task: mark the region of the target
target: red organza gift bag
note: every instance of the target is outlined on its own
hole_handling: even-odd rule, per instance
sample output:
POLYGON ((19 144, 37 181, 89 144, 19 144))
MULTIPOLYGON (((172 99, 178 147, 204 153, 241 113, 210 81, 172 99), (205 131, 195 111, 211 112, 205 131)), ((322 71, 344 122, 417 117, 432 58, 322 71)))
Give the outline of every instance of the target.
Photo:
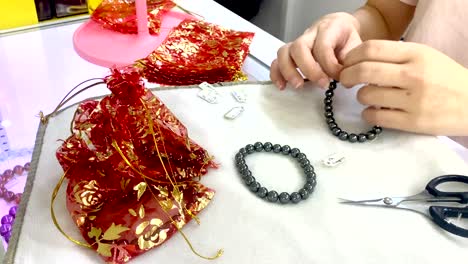
POLYGON ((139 69, 142 75, 150 82, 166 85, 196 85, 205 82, 212 83, 247 80, 246 76, 242 71, 242 67, 245 60, 249 53, 249 48, 255 33, 237 31, 225 28, 205 21, 186 19, 171 31, 163 43, 147 57, 135 63, 135 68, 139 69))
MULTIPOLYGON (((135 0, 103 0, 99 6, 94 11, 91 16, 92 20, 102 25, 104 28, 127 34, 138 34, 135 0)), ((147 0, 147 8, 148 26, 150 34, 157 35, 160 33, 162 16, 177 5, 172 0, 147 0)))
POLYGON ((112 93, 99 101, 87 101, 80 104, 75 114, 72 126, 72 135, 63 142, 56 155, 65 172, 64 178, 68 179, 66 194, 67 209, 89 247, 97 251, 109 263, 123 263, 162 244, 192 219, 208 205, 215 191, 196 181, 211 168, 217 167, 207 151, 189 138, 186 128, 152 92, 145 89, 138 73, 115 71, 104 80, 112 93))

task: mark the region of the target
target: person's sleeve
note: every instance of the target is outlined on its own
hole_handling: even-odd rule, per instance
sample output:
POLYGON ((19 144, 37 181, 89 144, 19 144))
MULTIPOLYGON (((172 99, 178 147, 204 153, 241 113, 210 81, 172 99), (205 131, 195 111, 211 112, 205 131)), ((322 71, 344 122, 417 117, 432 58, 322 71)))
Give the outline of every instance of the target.
POLYGON ((416 6, 419 0, 399 0, 402 2, 409 5, 416 6))

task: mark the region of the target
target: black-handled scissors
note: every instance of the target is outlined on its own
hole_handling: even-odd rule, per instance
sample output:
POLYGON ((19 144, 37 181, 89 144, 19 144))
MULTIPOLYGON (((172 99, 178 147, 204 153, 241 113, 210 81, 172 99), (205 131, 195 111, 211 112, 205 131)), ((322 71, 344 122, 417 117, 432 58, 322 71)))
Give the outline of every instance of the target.
POLYGON ((438 185, 450 182, 457 183, 468 184, 468 176, 460 175, 444 175, 432 179, 426 186, 425 190, 418 194, 405 197, 386 197, 378 199, 357 201, 342 199, 341 203, 350 204, 387 207, 387 208, 406 209, 421 213, 433 220, 438 226, 451 233, 459 236, 468 238, 468 225, 461 227, 455 223, 464 219, 468 219, 468 191, 452 192, 445 192, 437 189, 438 185), (450 218, 458 218, 454 221, 450 221, 450 218))

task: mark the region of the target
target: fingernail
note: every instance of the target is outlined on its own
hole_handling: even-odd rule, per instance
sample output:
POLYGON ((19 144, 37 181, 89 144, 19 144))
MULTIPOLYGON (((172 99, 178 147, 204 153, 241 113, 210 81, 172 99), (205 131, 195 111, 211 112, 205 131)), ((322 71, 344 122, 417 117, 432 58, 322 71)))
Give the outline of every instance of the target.
POLYGON ((280 90, 283 90, 284 88, 284 83, 280 81, 276 81, 275 84, 280 90))
POLYGON ((298 79, 293 79, 291 82, 294 88, 298 89, 298 88, 302 86, 302 81, 298 79))
POLYGON ((321 88, 326 89, 328 87, 330 80, 329 82, 328 78, 322 78, 320 79, 319 79, 317 83, 321 88))

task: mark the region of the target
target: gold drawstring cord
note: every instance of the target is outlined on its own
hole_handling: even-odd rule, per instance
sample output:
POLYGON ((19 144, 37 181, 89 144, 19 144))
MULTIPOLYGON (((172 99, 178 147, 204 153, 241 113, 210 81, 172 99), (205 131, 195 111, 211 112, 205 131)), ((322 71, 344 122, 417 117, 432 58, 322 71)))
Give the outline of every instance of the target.
POLYGON ((174 1, 174 2, 178 8, 182 10, 184 12, 191 15, 196 16, 202 19, 203 20, 205 20, 205 17, 193 11, 191 11, 183 7, 179 4, 174 1))
MULTIPOLYGON (((172 176, 173 176, 175 175, 173 170, 172 167, 170 159, 166 149, 164 137, 161 130, 160 126, 157 124, 158 131, 161 136, 161 139, 164 153, 167 156, 169 168, 172 176)), ((143 100, 141 100, 144 106, 148 116, 148 119, 150 123, 150 134, 152 131, 153 135, 153 141, 154 139, 155 140, 154 136, 154 129, 152 120, 150 115, 149 110, 143 100)), ((193 218, 200 226, 200 219, 189 210, 186 207, 185 209, 192 219, 193 218)), ((157 146, 156 146, 161 163, 162 163, 164 168, 164 163, 163 163, 160 155, 157 146)), ((177 186, 177 181, 175 177, 174 177, 174 181, 177 186)), ((202 175, 198 175, 198 179, 200 180, 202 175)), ((156 140, 155 142, 155 144, 156 145, 156 140)), ((167 175, 167 170, 166 173, 167 175)))
POLYGON ((86 90, 93 87, 104 83, 103 79, 99 78, 91 78, 93 79, 89 79, 82 82, 77 85, 67 93, 57 106, 53 111, 53 112, 47 115, 46 115, 41 111, 40 110, 39 116, 42 123, 45 124, 48 122, 49 118, 62 108, 63 106, 76 96, 86 90), (100 80, 100 82, 97 82, 87 86, 70 96, 71 93, 76 89, 85 83, 94 80, 100 80), (66 97, 71 96, 68 98, 66 97))
MULTIPOLYGON (((166 215, 171 221, 171 222, 181 234, 184 239, 193 253, 199 257, 205 259, 209 260, 213 260, 220 257, 223 253, 224 251, 221 249, 218 250, 216 255, 212 257, 208 257, 204 256, 197 252, 188 238, 185 234, 178 226, 176 222, 169 214, 166 210, 164 206, 154 193, 151 187, 146 180, 148 177, 146 176, 142 177, 147 186, 149 186, 149 189, 152 195, 161 207, 166 215)), ((112 144, 117 151, 121 156, 124 161, 128 164, 130 163, 128 159, 120 149, 117 144, 112 144)), ((128 165, 130 166, 136 169, 133 165, 128 165)))
MULTIPOLYGON (((99 78, 94 78, 82 82, 69 91, 54 110, 53 112, 45 116, 42 111, 39 114, 42 123, 46 124, 51 116, 61 109, 63 106, 80 93, 94 86, 105 83, 99 78), (101 80, 101 82, 94 83, 83 88, 68 98, 67 97, 76 89, 81 85, 92 80, 101 80)), ((51 216, 54 224, 61 234, 65 236, 67 239, 76 244, 88 248, 92 248, 92 246, 86 243, 81 242, 73 238, 64 232, 57 220, 53 206, 57 195, 69 170, 68 168, 59 180, 55 187, 51 197, 50 208, 51 216)), ((170 216, 154 193, 151 187, 149 189, 152 195, 160 205, 164 212, 171 221, 171 222, 181 234, 184 239, 193 253, 201 258, 209 260, 213 260, 220 257, 224 252, 222 249, 218 250, 216 255, 212 257, 207 257, 202 255, 196 251, 188 238, 182 230, 178 226, 175 220, 170 216)), ((144 106, 148 117, 150 128, 158 155, 158 156, 168 179, 172 185, 175 191, 180 192, 177 184, 174 179, 171 178, 165 166, 157 144, 152 120, 148 109, 144 101, 142 101, 143 105, 144 106)), ((147 179, 153 180, 142 173, 133 166, 131 164, 119 147, 115 140, 112 145, 113 145, 124 160, 133 170, 140 174, 148 187, 147 179)), ((190 211, 184 208, 195 220, 199 220, 190 211)), ((165 155, 168 156, 164 143, 164 139, 162 137, 165 155)), ((158 124, 157 124, 159 132, 162 133, 158 124)), ((169 160, 169 165, 172 172, 172 167, 169 160)))
MULTIPOLYGON (((150 133, 152 134, 155 147, 159 158, 167 177, 170 179, 171 178, 164 164, 159 148, 157 144, 156 136, 154 130, 154 124, 152 119, 148 108, 145 102, 141 98, 141 101, 146 111, 150 129, 150 133)), ((164 209, 162 205, 163 210, 171 220, 174 225, 178 230, 181 234, 186 242, 189 246, 193 253, 202 258, 209 260, 213 260, 219 257, 223 254, 223 249, 218 250, 217 254, 213 257, 206 257, 201 255, 195 250, 190 242, 187 237, 177 225, 175 222, 164 209)), ((164 141, 164 137, 162 135, 161 129, 157 122, 156 125, 160 134, 164 150, 164 154, 169 157, 165 147, 164 141)), ((190 216, 194 217, 194 218, 198 224, 200 223, 199 219, 189 210, 185 208, 190 216)), ((177 193, 181 193, 177 186, 173 186, 177 193)), ((159 201, 155 195, 150 187, 150 191, 155 199, 159 201)), ((170 167, 171 167, 169 159, 168 161, 170 167)), ((179 202, 178 200, 179 204, 182 204, 179 202)), ((175 182, 175 177, 174 180, 175 182)))
POLYGON ((56 185, 53 191, 51 198, 50 207, 50 211, 53 222, 55 226, 67 239, 76 244, 87 248, 93 248, 89 244, 81 242, 73 238, 64 232, 57 220, 56 217, 54 210, 54 203, 57 195, 69 170, 68 168, 68 170, 64 172, 64 173, 56 185))

